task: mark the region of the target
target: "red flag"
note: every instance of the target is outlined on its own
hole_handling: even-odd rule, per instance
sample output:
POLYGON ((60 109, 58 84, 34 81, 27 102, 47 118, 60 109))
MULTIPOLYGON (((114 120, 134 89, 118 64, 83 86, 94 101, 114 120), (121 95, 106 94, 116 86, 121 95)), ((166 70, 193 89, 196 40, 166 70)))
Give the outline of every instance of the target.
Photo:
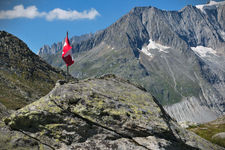
POLYGON ((62 58, 66 64, 68 66, 72 65, 74 62, 72 55, 72 47, 70 45, 68 38, 68 31, 67 34, 63 48, 62 57, 62 58))

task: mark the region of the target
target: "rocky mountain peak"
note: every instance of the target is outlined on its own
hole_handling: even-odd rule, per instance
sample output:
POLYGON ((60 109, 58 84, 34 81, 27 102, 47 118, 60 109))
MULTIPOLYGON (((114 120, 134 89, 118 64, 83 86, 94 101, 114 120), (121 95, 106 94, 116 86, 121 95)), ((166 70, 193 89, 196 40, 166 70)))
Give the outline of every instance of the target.
MULTIPOLYGON (((38 55, 44 57, 46 55, 51 55, 55 54, 60 51, 61 51, 64 43, 64 40, 60 42, 54 43, 50 46, 48 45, 44 45, 43 48, 42 46, 38 52, 38 55)), ((75 47, 77 46, 74 46, 82 42, 83 41, 85 41, 92 38, 95 35, 91 33, 90 34, 86 34, 79 36, 73 36, 69 39, 72 46, 75 47)))
POLYGON ((40 49, 38 52, 38 56, 39 55, 46 53, 47 55, 47 53, 51 54, 50 49, 51 49, 49 45, 45 45, 41 48, 40 49))
POLYGON ((33 52, 29 51, 29 48, 28 47, 24 42, 13 35, 5 31, 0 31, 1 48, 2 50, 3 48, 4 47, 8 47, 8 51, 10 51, 10 53, 20 53, 20 52, 25 55, 33 52), (14 47, 12 50, 11 47, 14 47))

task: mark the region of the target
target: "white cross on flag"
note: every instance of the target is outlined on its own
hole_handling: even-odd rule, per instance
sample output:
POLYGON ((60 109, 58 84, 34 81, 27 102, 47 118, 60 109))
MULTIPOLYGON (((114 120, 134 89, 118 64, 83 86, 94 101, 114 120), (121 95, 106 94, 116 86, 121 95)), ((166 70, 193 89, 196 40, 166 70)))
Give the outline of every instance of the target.
POLYGON ((68 66, 72 65, 74 62, 72 55, 72 47, 70 45, 68 38, 68 31, 67 34, 63 48, 62 57, 62 58, 66 64, 68 66))

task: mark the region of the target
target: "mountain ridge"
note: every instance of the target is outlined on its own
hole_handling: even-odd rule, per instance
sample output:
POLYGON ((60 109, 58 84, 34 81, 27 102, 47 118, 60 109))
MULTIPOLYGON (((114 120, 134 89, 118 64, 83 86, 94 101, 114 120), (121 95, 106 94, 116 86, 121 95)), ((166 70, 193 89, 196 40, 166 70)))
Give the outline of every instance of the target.
MULTIPOLYGON (((38 52, 38 55, 43 57, 44 55, 49 54, 55 54, 59 51, 62 50, 63 45, 64 41, 64 40, 61 42, 53 43, 51 46, 51 48, 49 45, 45 45, 41 48, 40 49, 38 52)), ((74 36, 69 39, 71 44, 73 45, 81 42, 91 38, 92 36, 93 38, 93 34, 91 32, 90 34, 86 34, 79 36, 74 36)))

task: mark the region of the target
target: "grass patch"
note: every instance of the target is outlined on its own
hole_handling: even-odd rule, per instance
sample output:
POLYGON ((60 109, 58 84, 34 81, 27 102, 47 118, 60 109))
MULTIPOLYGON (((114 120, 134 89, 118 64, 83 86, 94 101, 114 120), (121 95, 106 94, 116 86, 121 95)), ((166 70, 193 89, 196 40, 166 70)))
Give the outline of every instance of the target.
POLYGON ((225 140, 223 139, 212 139, 212 136, 216 134, 221 132, 225 132, 225 125, 224 123, 220 124, 214 123, 208 123, 199 125, 195 126, 192 126, 187 129, 195 133, 205 139, 215 144, 220 145, 220 146, 225 147, 225 140))
POLYGON ((0 98, 0 103, 1 103, 9 109, 16 110, 23 107, 29 103, 25 102, 23 98, 15 97, 6 98, 4 97, 5 98, 0 98))
POLYGON ((15 110, 21 108, 30 103, 40 98, 40 97, 45 95, 54 87, 56 80, 60 79, 64 79, 62 75, 53 71, 49 72, 47 71, 45 72, 41 70, 39 70, 33 72, 31 76, 28 71, 25 71, 21 73, 17 73, 6 71, 0 71, 0 103, 4 104, 8 109, 12 109, 15 110))

